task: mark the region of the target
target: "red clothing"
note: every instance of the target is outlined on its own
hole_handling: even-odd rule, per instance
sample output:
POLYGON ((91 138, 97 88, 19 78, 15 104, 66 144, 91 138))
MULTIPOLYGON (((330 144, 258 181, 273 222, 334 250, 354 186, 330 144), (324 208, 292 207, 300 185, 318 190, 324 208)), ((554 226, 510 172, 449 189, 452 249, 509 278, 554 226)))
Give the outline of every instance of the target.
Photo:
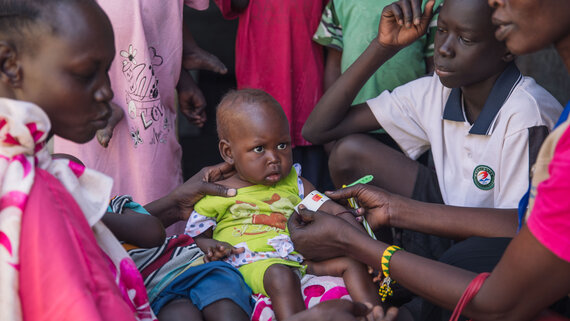
POLYGON ((91 229, 77 203, 61 183, 49 173, 37 167, 35 180, 22 218, 19 284, 19 292, 22 304, 23 320, 83 320, 87 321, 120 320, 135 320, 135 312, 125 301, 112 275, 113 263, 99 247, 91 229))
POLYGON ((310 113, 322 95, 323 87, 323 71, 324 65, 322 47, 312 41, 312 37, 318 26, 323 9, 328 0, 250 0, 247 8, 241 12, 231 10, 231 0, 215 0, 225 18, 229 19, 239 17, 236 45, 236 75, 238 88, 259 88, 271 94, 282 106, 289 121, 293 146, 311 145, 301 137, 301 130, 310 113))

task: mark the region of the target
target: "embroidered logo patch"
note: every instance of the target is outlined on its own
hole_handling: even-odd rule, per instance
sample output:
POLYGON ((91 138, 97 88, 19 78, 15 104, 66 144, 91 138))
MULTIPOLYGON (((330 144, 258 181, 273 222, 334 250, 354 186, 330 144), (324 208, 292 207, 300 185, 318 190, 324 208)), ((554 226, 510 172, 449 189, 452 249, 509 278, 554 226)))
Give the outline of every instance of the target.
POLYGON ((484 190, 491 190, 494 186, 495 173, 489 166, 483 165, 478 165, 473 172, 473 182, 479 189, 484 190))

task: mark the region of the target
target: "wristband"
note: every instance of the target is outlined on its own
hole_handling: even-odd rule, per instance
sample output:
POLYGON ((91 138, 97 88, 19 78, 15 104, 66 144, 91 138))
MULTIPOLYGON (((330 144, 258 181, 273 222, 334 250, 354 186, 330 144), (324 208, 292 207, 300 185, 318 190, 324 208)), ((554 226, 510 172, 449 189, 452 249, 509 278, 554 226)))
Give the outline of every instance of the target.
POLYGON ((310 193, 296 206, 295 207, 295 211, 299 211, 298 209, 299 205, 303 205, 308 209, 312 211, 317 211, 325 202, 329 200, 329 198, 325 195, 315 190, 310 193))

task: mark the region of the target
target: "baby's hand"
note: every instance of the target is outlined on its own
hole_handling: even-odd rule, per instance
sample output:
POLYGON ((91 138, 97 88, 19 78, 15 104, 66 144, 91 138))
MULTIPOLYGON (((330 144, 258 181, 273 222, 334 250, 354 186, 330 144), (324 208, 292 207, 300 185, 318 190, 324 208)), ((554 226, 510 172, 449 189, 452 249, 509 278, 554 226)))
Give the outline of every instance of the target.
POLYGON ((236 248, 228 243, 219 241, 212 239, 202 239, 197 243, 204 253, 205 254, 204 261, 207 262, 223 260, 229 256, 235 254, 241 254, 246 250, 243 248, 236 248))
POLYGON ((124 117, 124 113, 123 109, 114 103, 110 103, 111 111, 111 115, 105 128, 101 129, 96 132, 97 139, 101 146, 107 147, 112 137, 114 129, 119 122, 124 117))

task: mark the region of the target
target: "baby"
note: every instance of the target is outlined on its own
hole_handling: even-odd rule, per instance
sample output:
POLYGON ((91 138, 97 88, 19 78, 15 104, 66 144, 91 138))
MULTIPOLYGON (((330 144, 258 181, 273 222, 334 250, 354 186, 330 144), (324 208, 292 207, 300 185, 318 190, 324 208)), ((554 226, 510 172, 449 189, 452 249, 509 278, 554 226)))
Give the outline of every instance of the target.
MULTIPOLYGON (((304 271, 302 255, 294 251, 287 228, 287 220, 306 193, 314 190, 313 185, 299 175, 292 163, 291 140, 287 118, 278 102, 270 95, 260 90, 249 89, 231 92, 223 98, 217 110, 217 124, 219 139, 219 150, 223 159, 235 167, 236 174, 218 183, 238 190, 237 196, 228 198, 207 196, 196 204, 186 228, 186 233, 195 238, 197 244, 206 254, 206 260, 226 260, 239 269, 254 293, 261 293, 271 298, 276 317, 281 320, 306 308, 301 295, 299 278, 304 271)), ((377 289, 368 274, 365 266, 347 258, 339 258, 324 262, 306 262, 310 274, 342 276, 350 294, 355 301, 369 302, 374 305, 380 304, 377 289)), ((328 200, 322 205, 332 213, 347 215, 346 219, 357 224, 352 216, 341 206, 328 200)))

